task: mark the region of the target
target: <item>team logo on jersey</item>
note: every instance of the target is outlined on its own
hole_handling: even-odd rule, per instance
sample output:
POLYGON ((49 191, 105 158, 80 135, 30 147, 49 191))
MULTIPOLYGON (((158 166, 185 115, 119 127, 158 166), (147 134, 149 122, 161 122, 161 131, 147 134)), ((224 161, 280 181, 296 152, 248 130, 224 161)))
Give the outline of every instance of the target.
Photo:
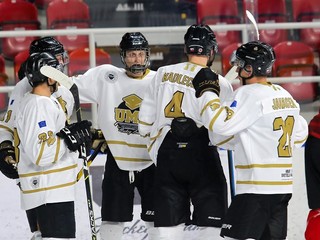
POLYGON ((32 177, 30 181, 31 187, 35 189, 39 187, 39 177, 32 177))
POLYGON ((108 72, 106 73, 104 78, 108 81, 112 83, 116 82, 118 78, 118 75, 114 72, 110 71, 112 72, 108 72))
POLYGON ((129 134, 139 134, 138 131, 138 118, 139 110, 142 100, 139 96, 138 96, 134 94, 122 98, 123 102, 116 108, 115 109, 115 119, 116 121, 114 125, 117 126, 118 130, 121 132, 129 134))

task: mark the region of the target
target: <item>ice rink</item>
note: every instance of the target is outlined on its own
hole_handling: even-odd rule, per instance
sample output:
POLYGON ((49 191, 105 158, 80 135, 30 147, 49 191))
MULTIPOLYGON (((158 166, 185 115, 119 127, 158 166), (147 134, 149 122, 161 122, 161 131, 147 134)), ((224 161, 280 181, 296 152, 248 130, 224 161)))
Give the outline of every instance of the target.
MULTIPOLYGON (((14 181, 6 178, 0 173, 0 215, 1 219, 0 230, 0 240, 29 240, 32 235, 29 230, 27 220, 24 211, 20 209, 20 201, 19 190, 14 181)), ((304 173, 304 149, 295 150, 294 165, 294 188, 293 197, 290 202, 289 209, 289 213, 288 240, 303 240, 306 219, 308 211, 304 173)), ((90 234, 89 221, 87 211, 86 198, 84 186, 84 182, 80 181, 77 185, 76 218, 77 220, 77 240, 87 240, 91 239, 90 234)), ((100 222, 100 209, 99 205, 100 199, 100 187, 103 170, 104 161, 104 156, 100 156, 94 163, 91 171, 92 175, 93 192, 95 204, 94 206, 97 225, 99 228, 100 222)), ((148 240, 146 230, 143 223, 139 218, 139 205, 137 198, 135 208, 135 216, 133 221, 127 224, 124 230, 124 235, 122 240, 148 240)), ((318 101, 313 103, 301 105, 302 110, 302 114, 306 119, 308 123, 317 112, 320 105, 318 101)), ((186 236, 186 240, 196 240, 195 233, 202 230, 193 226, 185 227, 186 236)), ((222 159, 226 168, 226 159, 222 159)))

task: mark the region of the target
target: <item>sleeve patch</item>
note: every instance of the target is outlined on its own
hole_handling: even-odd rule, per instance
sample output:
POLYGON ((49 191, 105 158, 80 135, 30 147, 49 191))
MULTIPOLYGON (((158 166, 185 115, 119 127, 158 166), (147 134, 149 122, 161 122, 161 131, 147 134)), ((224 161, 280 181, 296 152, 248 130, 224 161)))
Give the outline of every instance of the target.
POLYGON ((38 124, 40 128, 45 127, 46 127, 46 121, 44 120, 39 122, 38 123, 38 124))

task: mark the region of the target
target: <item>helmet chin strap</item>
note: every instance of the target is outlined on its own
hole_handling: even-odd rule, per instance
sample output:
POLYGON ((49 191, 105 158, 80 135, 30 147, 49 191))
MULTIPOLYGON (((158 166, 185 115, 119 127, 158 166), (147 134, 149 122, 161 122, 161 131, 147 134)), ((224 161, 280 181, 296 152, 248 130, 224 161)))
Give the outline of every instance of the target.
POLYGON ((248 71, 244 68, 241 68, 238 74, 238 75, 242 80, 242 85, 246 85, 246 80, 248 80, 254 77, 253 73, 251 70, 251 75, 249 77, 245 77, 241 76, 242 71, 243 69, 246 73, 250 73, 250 71, 248 71))
POLYGON ((50 85, 47 79, 47 84, 50 88, 50 90, 51 94, 52 94, 57 91, 58 87, 58 82, 57 81, 54 83, 50 85))

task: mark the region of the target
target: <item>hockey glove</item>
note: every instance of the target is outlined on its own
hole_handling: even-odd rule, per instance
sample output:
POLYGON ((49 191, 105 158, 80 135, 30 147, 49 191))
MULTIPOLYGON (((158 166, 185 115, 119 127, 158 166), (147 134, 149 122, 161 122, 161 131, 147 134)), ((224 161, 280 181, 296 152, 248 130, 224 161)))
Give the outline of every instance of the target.
POLYGON ((90 149, 92 145, 92 135, 90 129, 91 125, 92 125, 90 121, 84 120, 80 122, 73 123, 60 130, 57 134, 60 138, 64 139, 65 142, 67 146, 71 151, 75 151, 79 149, 82 144, 85 144, 88 155, 90 153, 90 149))
POLYGON ((309 215, 308 213, 307 224, 305 234, 305 239, 308 240, 319 240, 320 238, 320 209, 313 209, 315 210, 310 210, 309 215))
POLYGON ((215 73, 209 68, 202 68, 196 75, 193 80, 193 84, 194 88, 196 91, 196 96, 197 98, 201 97, 204 92, 207 91, 211 91, 215 93, 219 96, 220 92, 220 87, 219 82, 218 75, 215 73))
POLYGON ((16 166, 16 162, 14 148, 12 145, 13 144, 9 141, 3 141, 0 145, 0 171, 7 177, 11 179, 16 179, 18 178, 18 174, 16 166))
POLYGON ((97 129, 93 128, 91 129, 92 139, 92 149, 95 150, 99 147, 99 152, 104 153, 106 153, 107 147, 107 143, 101 130, 102 129, 97 129))

